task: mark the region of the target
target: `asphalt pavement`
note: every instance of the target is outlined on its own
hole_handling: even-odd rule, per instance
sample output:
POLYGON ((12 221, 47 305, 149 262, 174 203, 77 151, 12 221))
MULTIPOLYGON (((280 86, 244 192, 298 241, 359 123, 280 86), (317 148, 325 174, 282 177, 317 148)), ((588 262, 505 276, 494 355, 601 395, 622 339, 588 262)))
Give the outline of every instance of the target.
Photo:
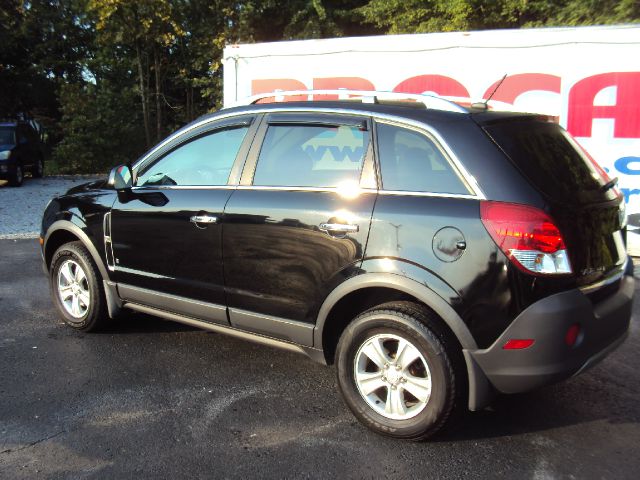
POLYGON ((37 243, 33 240, 0 240, 0 479, 71 478, 137 478, 463 478, 637 478, 640 467, 640 308, 636 301, 631 334, 625 344, 602 363, 577 378, 527 394, 499 398, 490 409, 467 416, 459 428, 427 443, 410 443, 382 437, 366 430, 354 419, 338 396, 333 368, 316 365, 305 357, 137 314, 130 314, 102 334, 78 333, 60 323, 50 299, 47 281, 42 272, 37 243))

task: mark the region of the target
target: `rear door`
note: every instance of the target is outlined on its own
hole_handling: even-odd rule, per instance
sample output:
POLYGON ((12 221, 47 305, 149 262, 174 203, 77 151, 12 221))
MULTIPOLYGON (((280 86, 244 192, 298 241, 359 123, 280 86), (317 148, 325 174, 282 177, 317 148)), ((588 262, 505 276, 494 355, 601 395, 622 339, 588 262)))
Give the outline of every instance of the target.
POLYGON ((372 156, 370 120, 366 117, 320 114, 274 113, 267 116, 254 143, 239 186, 230 199, 225 210, 223 241, 225 282, 231 322, 234 326, 310 345, 315 313, 324 297, 339 283, 357 272, 365 249, 374 202, 377 194, 372 156))

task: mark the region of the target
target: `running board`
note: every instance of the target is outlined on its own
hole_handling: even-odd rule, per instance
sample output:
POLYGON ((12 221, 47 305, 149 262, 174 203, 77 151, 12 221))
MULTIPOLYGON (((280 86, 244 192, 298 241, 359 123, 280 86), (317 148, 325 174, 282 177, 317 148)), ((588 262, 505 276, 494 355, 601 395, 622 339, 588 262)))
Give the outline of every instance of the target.
POLYGON ((166 320, 178 322, 213 332, 220 333, 247 340, 257 343, 311 356, 304 348, 295 344, 261 335, 241 330, 228 326, 223 326, 219 324, 213 324, 177 314, 168 312, 150 307, 129 302, 125 302, 123 306, 130 309, 162 318, 166 320))

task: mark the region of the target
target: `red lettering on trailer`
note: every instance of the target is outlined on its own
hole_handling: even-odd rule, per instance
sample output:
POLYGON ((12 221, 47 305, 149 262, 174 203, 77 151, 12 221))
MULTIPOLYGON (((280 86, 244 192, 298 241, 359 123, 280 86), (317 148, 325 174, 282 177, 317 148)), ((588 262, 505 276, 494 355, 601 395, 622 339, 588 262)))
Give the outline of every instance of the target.
MULTIPOLYGON (((343 88, 353 90, 362 90, 369 91, 376 90, 374 86, 369 80, 359 77, 330 77, 326 78, 313 78, 313 89, 320 90, 334 90, 343 88)), ((334 100, 338 99, 338 95, 316 95, 313 100, 334 100)))
POLYGON ((467 89, 460 83, 456 80, 446 76, 440 75, 419 75, 407 79, 399 83, 393 90, 395 92, 420 94, 424 92, 434 92, 439 95, 444 96, 464 97, 467 98, 470 96, 467 89))
POLYGON ((597 118, 615 119, 614 132, 614 138, 640 138, 640 72, 615 72, 601 74, 588 77, 576 83, 569 92, 569 103, 567 128, 572 135, 579 137, 592 137, 592 121, 597 118), (607 87, 616 87, 616 104, 609 106, 594 106, 594 100, 597 94, 607 87))
MULTIPOLYGON (((270 93, 279 90, 308 90, 305 84, 297 80, 291 79, 253 79, 251 85, 252 95, 263 93, 270 93)), ((307 100, 307 95, 297 95, 295 96, 288 96, 284 98, 284 101, 303 101, 307 100)), ((259 101, 258 103, 271 103, 275 101, 273 97, 268 97, 259 101)))
MULTIPOLYGON (((640 138, 640 72, 613 72, 595 75, 579 81, 570 89, 568 97, 568 109, 567 128, 575 137, 592 137, 592 120, 602 118, 615 120, 614 131, 614 138, 640 138), (616 105, 602 106, 594 105, 595 96, 606 87, 616 87, 616 105)), ((508 76, 492 98, 512 105, 520 94, 531 91, 546 91, 560 94, 561 78, 555 75, 540 73, 525 73, 508 76)), ((430 74, 411 77, 399 83, 392 91, 406 93, 421 93, 430 91, 443 96, 470 97, 466 87, 456 80, 447 76, 430 74)), ((372 90, 376 89, 371 81, 360 77, 324 77, 313 79, 313 89, 339 89, 372 90)), ((279 90, 304 90, 308 88, 304 83, 294 79, 252 79, 252 94, 267 93, 279 90)), ((308 99, 305 95, 284 97, 284 101, 299 101, 308 99)), ((482 98, 487 98, 498 84, 499 79, 488 88, 482 98)), ((338 98, 335 96, 327 95, 316 98, 325 100, 338 98)), ((261 103, 273 102, 275 98, 266 98, 261 103)))
MULTIPOLYGON (((492 99, 503 102, 513 104, 519 95, 531 91, 547 91, 560 94, 561 88, 561 78, 555 75, 538 73, 524 73, 507 76, 493 96, 492 99)), ((483 97, 485 99, 489 97, 500 83, 500 79, 491 85, 486 91, 483 97)))

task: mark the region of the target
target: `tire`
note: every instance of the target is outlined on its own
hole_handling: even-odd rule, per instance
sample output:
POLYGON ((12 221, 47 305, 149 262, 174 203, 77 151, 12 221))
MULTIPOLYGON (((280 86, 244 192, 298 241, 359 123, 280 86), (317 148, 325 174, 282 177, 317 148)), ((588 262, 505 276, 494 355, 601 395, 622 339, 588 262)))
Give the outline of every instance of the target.
POLYGON ((53 255, 50 271, 50 281, 53 300, 62 319, 67 325, 75 329, 87 332, 99 330, 105 326, 109 319, 106 306, 106 301, 101 276, 92 258, 80 241, 63 244, 53 255))
POLYGON ((43 157, 39 156, 36 161, 36 165, 32 168, 31 172, 32 178, 42 178, 44 175, 44 162, 43 157))
POLYGON ((9 185, 15 187, 20 187, 22 184, 24 180, 24 171, 22 166, 18 164, 15 171, 9 178, 9 185))
POLYGON ((460 358, 459 346, 440 325, 439 320, 432 311, 411 302, 391 302, 373 308, 359 315, 347 327, 341 337, 336 350, 337 378, 340 391, 347 405, 360 422, 375 432, 393 437, 418 441, 433 436, 445 426, 458 408, 466 380, 465 373, 456 359, 460 358), (377 355, 375 345, 382 348, 383 356, 377 355))

